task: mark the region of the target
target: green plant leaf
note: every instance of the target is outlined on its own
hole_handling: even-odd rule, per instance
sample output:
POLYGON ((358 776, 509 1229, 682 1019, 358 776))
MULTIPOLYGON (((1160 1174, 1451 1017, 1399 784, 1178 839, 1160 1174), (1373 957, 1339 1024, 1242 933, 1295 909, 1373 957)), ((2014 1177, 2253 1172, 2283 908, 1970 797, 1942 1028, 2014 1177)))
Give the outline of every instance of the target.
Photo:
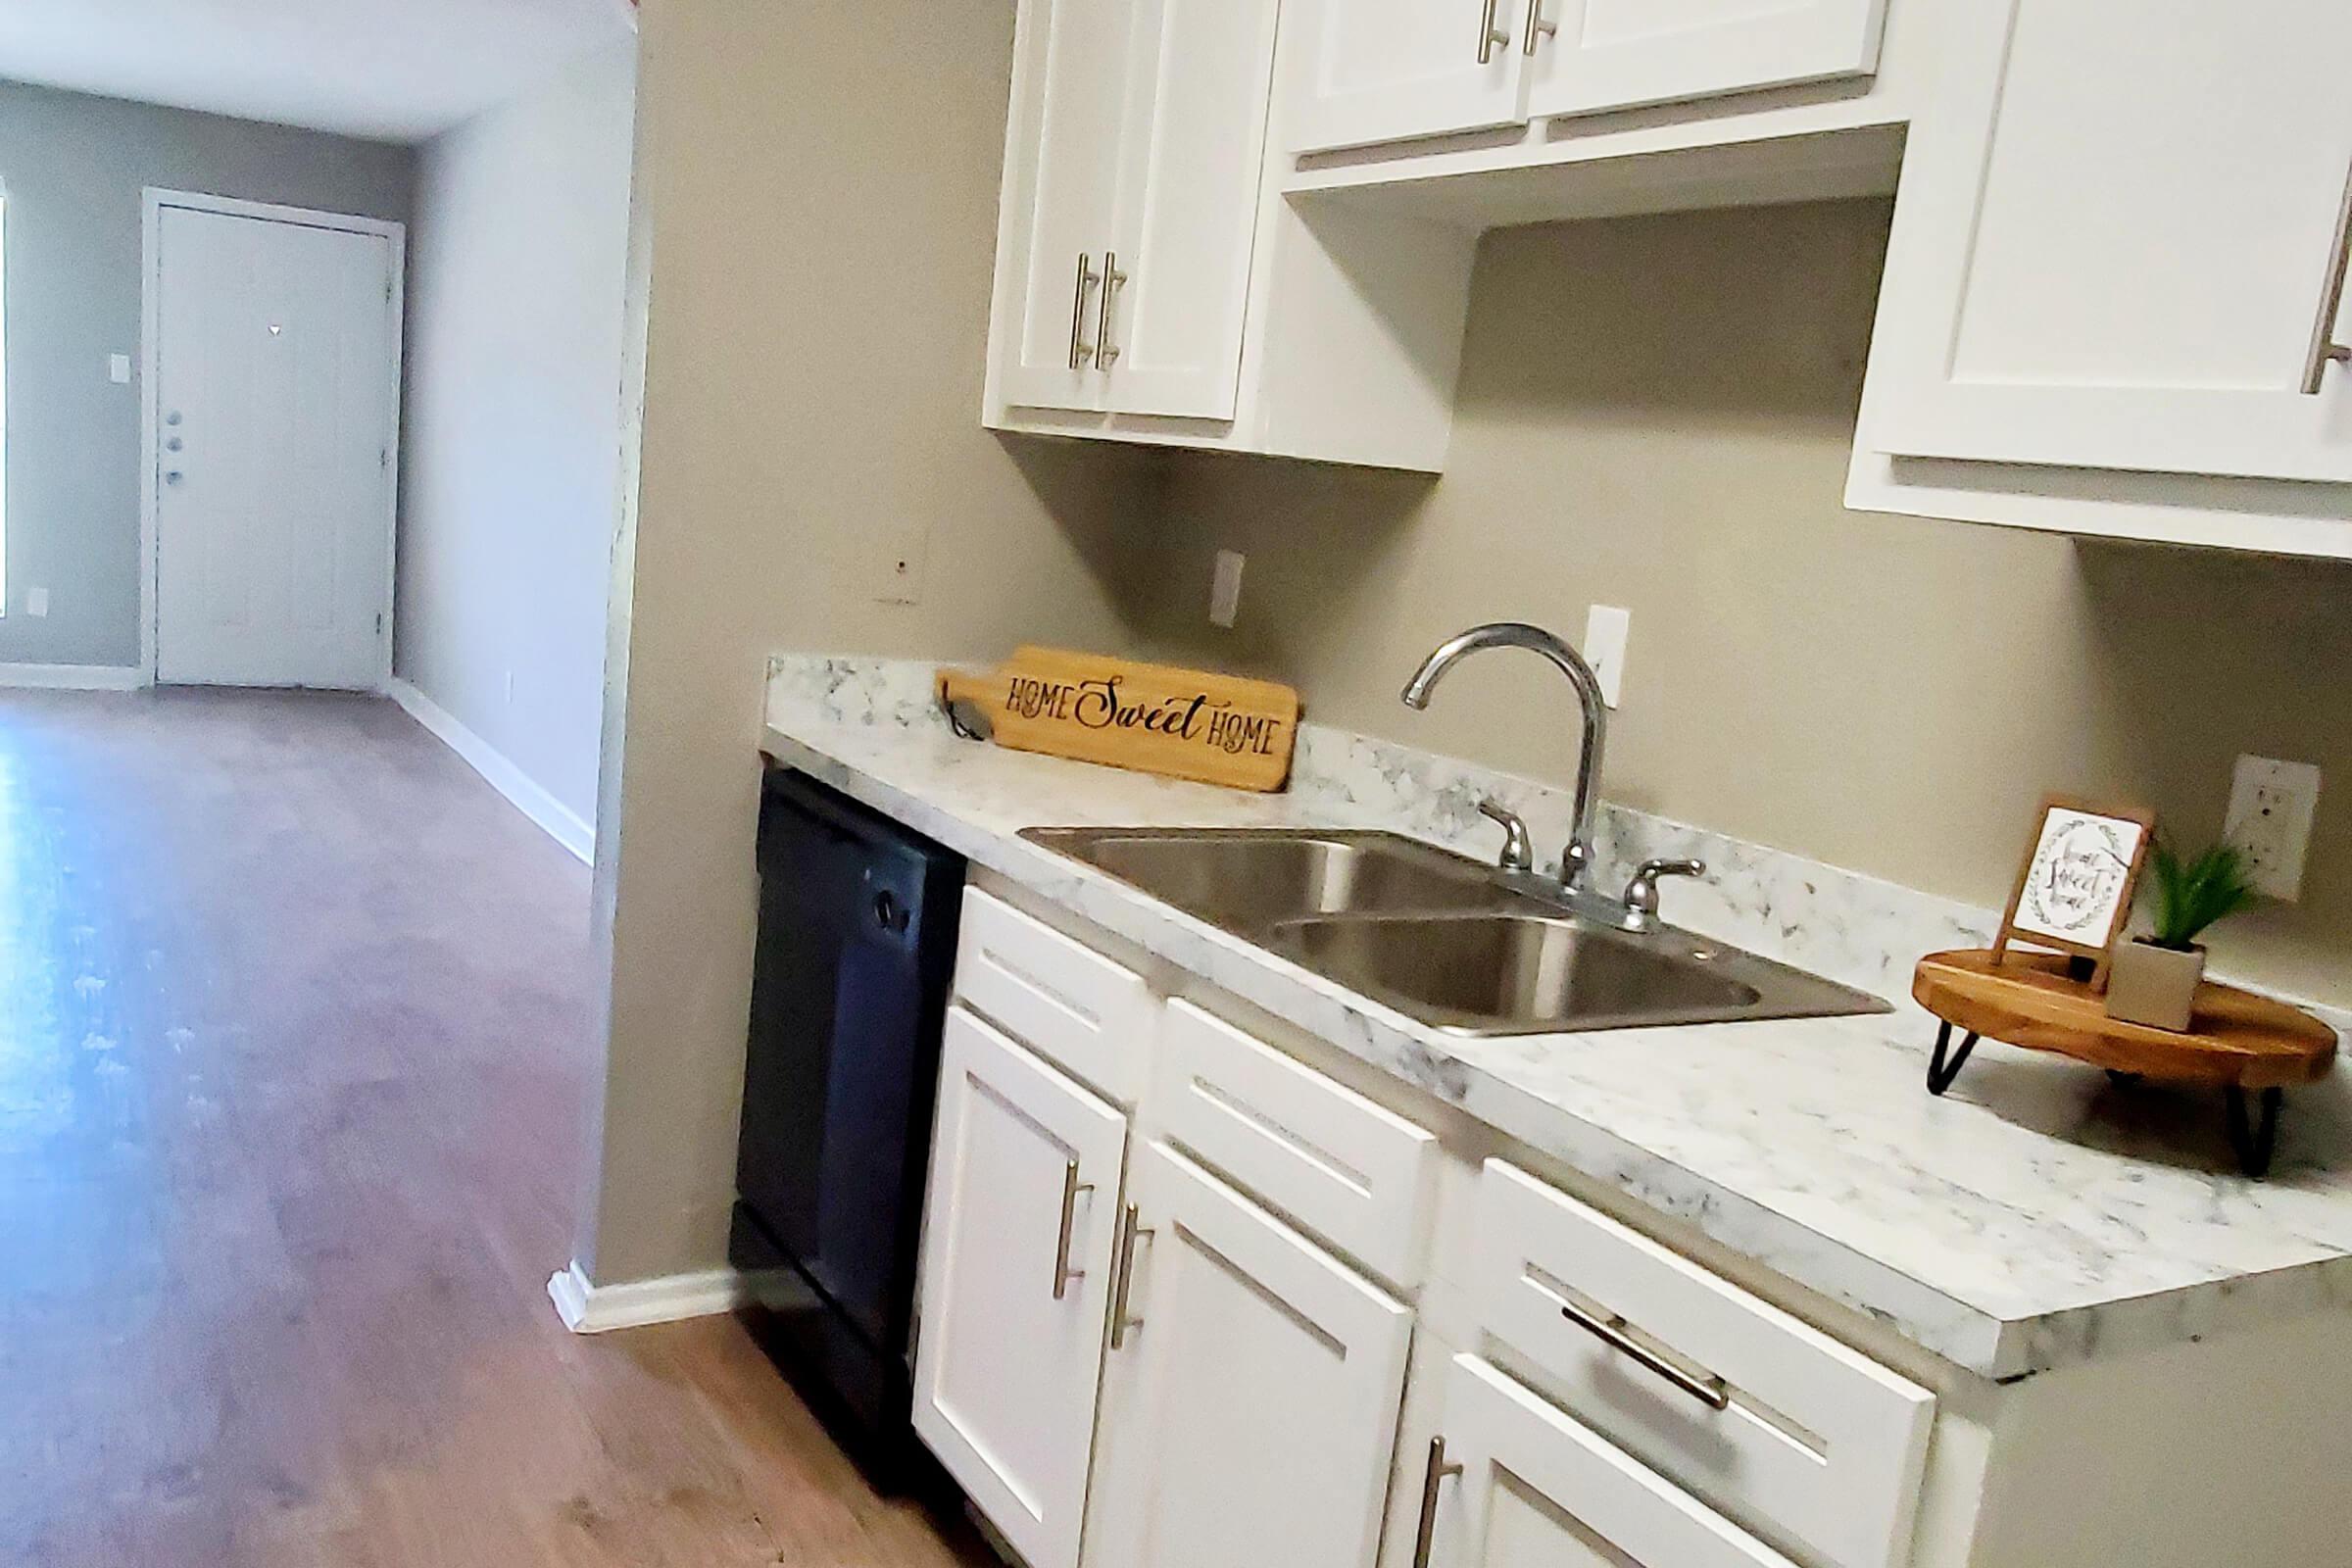
POLYGON ((2160 838, 2152 848, 2151 864, 2157 887, 2154 940, 2157 945, 2180 950, 2194 947, 2199 936, 2221 920, 2242 909, 2256 896, 2244 858, 2236 848, 2226 843, 2213 846, 2192 858, 2185 858, 2160 838))

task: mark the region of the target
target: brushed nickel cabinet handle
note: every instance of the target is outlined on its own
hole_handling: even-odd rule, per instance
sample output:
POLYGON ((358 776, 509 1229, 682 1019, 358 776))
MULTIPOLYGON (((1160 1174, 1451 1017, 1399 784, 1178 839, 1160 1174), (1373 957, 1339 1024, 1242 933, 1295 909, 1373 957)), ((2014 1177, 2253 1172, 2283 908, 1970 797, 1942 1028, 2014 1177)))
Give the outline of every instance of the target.
POLYGON ((1498 0, 1485 0, 1477 59, 1481 66, 1491 65, 1496 45, 1506 47, 1512 42, 1508 30, 1497 25, 1498 0))
POLYGON ((2321 394, 2328 363, 2352 365, 2352 346, 2334 341, 2335 323, 2342 310, 2348 270, 2352 270, 2352 181, 2348 184, 2331 235, 2332 248, 2320 310, 2308 355, 2301 392, 2309 397, 2321 394))
POLYGON ((1084 327, 1087 318, 1090 293, 1102 277, 1092 269, 1090 254, 1081 252, 1078 258, 1070 338, 1069 368, 1076 371, 1094 362, 1098 348, 1084 340, 1084 327))
POLYGON ((1057 1301, 1065 1298, 1069 1282, 1086 1277, 1084 1271, 1070 1268, 1076 1201, 1080 1194, 1094 1192, 1093 1185, 1079 1182, 1080 1167, 1077 1161, 1066 1161, 1060 1204, 1058 1240, 1056 1248, 1053 1298, 1057 1301))
POLYGON ((1445 1480, 1463 1475, 1464 1466, 1446 1461, 1446 1446, 1443 1435, 1431 1440, 1426 1464, 1411 1568, 1429 1568, 1441 1489, 1445 1480))
POLYGON ((1120 270, 1116 253, 1106 253, 1101 315, 1098 329, 1097 365, 1107 372, 1122 354, 1112 339, 1115 306, 1118 293, 1129 280, 1128 274, 1120 270))
POLYGON ((1138 1205, 1130 1204, 1124 1210, 1117 1250, 1117 1260, 1109 1343, 1110 1349, 1116 1350, 1123 1348, 1129 1330, 1142 1326, 1142 1319, 1130 1314, 1130 1300, 1137 1238, 1153 1234, 1153 1230, 1139 1227, 1140 1210, 1138 1205))
POLYGON ((1558 24, 1544 17, 1544 0, 1529 0, 1528 14, 1523 48, 1525 55, 1531 58, 1536 57, 1542 38, 1557 36, 1558 24))
POLYGON ((1719 1412, 1728 1409, 1731 1401, 1727 1383, 1721 1377, 1696 1378, 1640 1344, 1622 1332, 1623 1318, 1605 1322, 1565 1303, 1560 1309, 1566 1319, 1694 1399, 1719 1412))

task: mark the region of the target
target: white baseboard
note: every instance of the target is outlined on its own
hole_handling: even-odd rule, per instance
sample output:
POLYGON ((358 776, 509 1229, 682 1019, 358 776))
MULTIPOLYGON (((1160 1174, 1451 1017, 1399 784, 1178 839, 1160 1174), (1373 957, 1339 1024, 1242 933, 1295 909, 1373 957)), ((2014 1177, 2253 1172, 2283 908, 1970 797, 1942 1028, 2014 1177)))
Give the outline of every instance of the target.
POLYGON ((589 1282, 576 1260, 551 1277, 547 1289, 564 1323, 575 1334, 589 1335, 718 1314, 732 1310, 743 1298, 738 1277, 732 1270, 720 1269, 604 1287, 589 1282))
POLYGON ((147 689, 153 683, 145 669, 122 666, 28 663, 0 663, 0 688, 104 691, 127 691, 147 689))
POLYGON ((490 745, 432 701, 409 681, 394 676, 387 686, 388 695, 551 837, 584 862, 593 862, 595 830, 490 745))

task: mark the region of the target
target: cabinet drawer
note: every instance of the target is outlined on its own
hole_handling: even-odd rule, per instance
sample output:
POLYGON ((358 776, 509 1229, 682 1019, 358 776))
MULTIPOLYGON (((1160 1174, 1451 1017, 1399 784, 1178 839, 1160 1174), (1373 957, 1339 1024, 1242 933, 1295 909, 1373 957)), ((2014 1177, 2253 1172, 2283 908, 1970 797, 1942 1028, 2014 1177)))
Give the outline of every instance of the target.
MULTIPOLYGON (((1436 1460, 1449 1457, 1460 1466, 1457 1503, 1440 1513, 1438 1540, 1446 1549, 1430 1560, 1478 1568, 1587 1564, 1596 1568, 1797 1568, 1789 1559, 1755 1540, 1477 1356, 1456 1356, 1447 1383, 1443 1446, 1436 1460)), ((1434 1490, 1444 1477, 1434 1464, 1424 1482, 1434 1490)))
POLYGON ((1837 1568, 1885 1568, 1905 1560, 1934 1410, 1934 1396, 1651 1241, 1499 1160, 1489 1160, 1480 1184, 1478 1251, 1471 1285, 1483 1331, 1553 1381, 1570 1411, 1679 1483, 1755 1528, 1792 1540, 1837 1568))
POLYGON ((1133 972, 982 891, 966 890, 955 986, 956 996, 1046 1057, 1126 1107, 1134 1105, 1145 1081, 1156 1004, 1143 979, 1133 972))
POLYGON ((1396 1286, 1410 1289, 1420 1282, 1440 1151, 1435 1136, 1185 1002, 1170 1004, 1163 1030, 1163 1094, 1166 1135, 1206 1163, 1396 1286))

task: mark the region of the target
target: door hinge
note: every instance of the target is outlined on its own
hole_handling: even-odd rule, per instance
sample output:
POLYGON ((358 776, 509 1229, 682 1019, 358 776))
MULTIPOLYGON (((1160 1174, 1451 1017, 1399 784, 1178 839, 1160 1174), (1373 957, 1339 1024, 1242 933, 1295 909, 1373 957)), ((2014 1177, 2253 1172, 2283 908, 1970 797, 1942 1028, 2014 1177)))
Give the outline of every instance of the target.
POLYGON ((385 616, 379 612, 375 617, 375 631, 379 638, 383 635, 385 628, 385 616))
POLYGON ((388 448, 379 450, 379 468, 388 472, 390 463, 390 454, 388 448))

